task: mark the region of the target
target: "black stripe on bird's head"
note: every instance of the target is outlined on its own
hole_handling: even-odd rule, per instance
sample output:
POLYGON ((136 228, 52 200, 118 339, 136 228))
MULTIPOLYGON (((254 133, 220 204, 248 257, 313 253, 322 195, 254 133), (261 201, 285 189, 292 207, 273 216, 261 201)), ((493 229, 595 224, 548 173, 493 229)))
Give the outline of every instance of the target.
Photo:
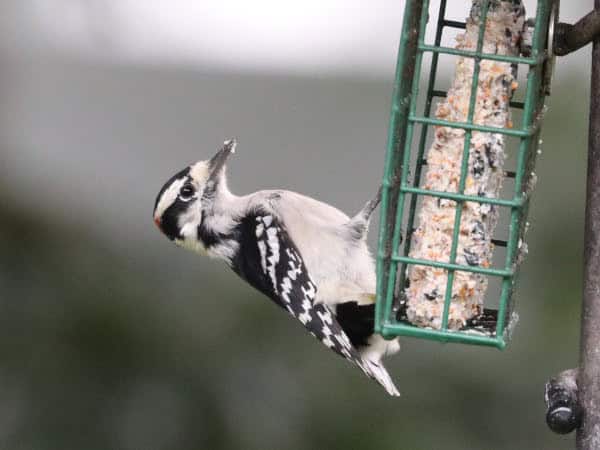
POLYGON ((188 210, 190 206, 191 196, 193 196, 196 190, 189 175, 191 166, 180 171, 171 177, 163 186, 159 192, 155 201, 153 213, 153 218, 155 223, 158 227, 169 239, 173 240, 181 237, 179 222, 179 217, 188 210))

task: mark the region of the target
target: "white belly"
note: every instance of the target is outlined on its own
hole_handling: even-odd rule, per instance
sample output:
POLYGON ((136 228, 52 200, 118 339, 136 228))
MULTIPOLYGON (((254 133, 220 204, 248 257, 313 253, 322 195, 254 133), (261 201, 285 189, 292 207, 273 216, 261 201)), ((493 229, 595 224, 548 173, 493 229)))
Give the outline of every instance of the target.
POLYGON ((281 214, 291 238, 296 245, 317 287, 316 301, 331 305, 351 301, 357 301, 361 303, 372 303, 376 285, 375 265, 365 242, 352 242, 347 240, 345 226, 349 219, 344 213, 330 206, 295 193, 290 193, 291 199, 279 203, 281 214))

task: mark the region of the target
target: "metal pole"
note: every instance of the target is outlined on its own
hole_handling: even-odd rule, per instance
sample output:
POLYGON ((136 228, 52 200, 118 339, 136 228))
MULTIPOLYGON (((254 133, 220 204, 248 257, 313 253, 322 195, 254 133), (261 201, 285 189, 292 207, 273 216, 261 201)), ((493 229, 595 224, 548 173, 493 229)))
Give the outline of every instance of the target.
MULTIPOLYGON (((589 137, 584 245, 584 281, 582 315, 580 367, 578 380, 579 398, 583 411, 583 419, 581 427, 577 430, 577 450, 600 450, 600 37, 597 36, 594 41, 592 55, 591 95, 589 125, 589 137)), ((595 8, 600 10, 600 0, 595 0, 595 8)))

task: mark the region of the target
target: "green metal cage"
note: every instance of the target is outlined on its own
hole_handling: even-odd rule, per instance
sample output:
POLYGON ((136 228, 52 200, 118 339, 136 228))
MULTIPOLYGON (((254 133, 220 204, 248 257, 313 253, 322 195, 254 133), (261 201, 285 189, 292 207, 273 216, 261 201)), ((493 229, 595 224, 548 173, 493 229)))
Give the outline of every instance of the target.
POLYGON ((538 0, 534 18, 527 22, 532 31, 531 51, 526 57, 482 53, 485 25, 491 0, 482 1, 477 51, 469 51, 441 46, 444 29, 465 29, 467 24, 446 18, 446 0, 440 2, 433 46, 426 44, 425 37, 429 16, 429 1, 406 0, 393 95, 384 172, 381 215, 377 260, 377 292, 375 330, 387 338, 403 335, 442 341, 484 345, 504 349, 510 337, 510 323, 513 311, 513 296, 520 262, 519 247, 523 241, 532 185, 545 97, 548 92, 553 61, 548 35, 557 18, 558 1, 538 0), (521 101, 511 101, 510 106, 521 118, 519 126, 503 128, 478 125, 473 121, 480 64, 485 59, 514 63, 526 69, 526 88, 521 101), (504 174, 515 182, 506 198, 489 198, 464 194, 471 136, 474 131, 500 133, 517 142, 514 169, 504 174), (498 267, 469 266, 456 263, 459 230, 463 204, 467 201, 494 205, 506 211, 507 237, 492 240, 496 247, 505 247, 505 256, 498 267), (423 195, 456 201, 456 206, 452 242, 449 262, 409 258, 418 200, 423 195), (431 191, 420 187, 428 130, 436 126, 465 129, 465 136, 458 192, 431 191), (403 293, 407 280, 407 269, 412 265, 437 267, 447 271, 447 283, 440 329, 420 328, 410 323, 402 315, 403 293), (443 54, 473 58, 475 62, 467 120, 463 123, 441 120, 431 116, 434 98, 447 95, 437 85, 439 59, 443 54), (489 299, 490 291, 486 293, 485 306, 497 302, 480 319, 459 330, 448 330, 448 318, 455 272, 459 270, 478 273, 497 280, 499 298, 489 299), (430 56, 430 69, 422 114, 418 113, 419 90, 425 54, 430 56), (416 146, 416 156, 412 151, 416 146))

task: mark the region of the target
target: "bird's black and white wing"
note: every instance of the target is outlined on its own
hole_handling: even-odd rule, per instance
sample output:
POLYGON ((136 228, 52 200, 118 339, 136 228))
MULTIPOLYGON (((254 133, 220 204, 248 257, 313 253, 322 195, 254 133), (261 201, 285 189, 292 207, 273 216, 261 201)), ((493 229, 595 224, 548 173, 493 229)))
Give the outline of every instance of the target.
POLYGON ((370 377, 376 380, 392 395, 400 395, 384 367, 373 361, 362 358, 339 323, 335 315, 327 305, 315 302, 317 287, 311 278, 300 254, 284 227, 273 214, 257 212, 243 218, 236 230, 240 247, 231 262, 232 268, 249 283, 269 297, 277 304, 302 323, 308 331, 325 345, 358 366, 370 377))

